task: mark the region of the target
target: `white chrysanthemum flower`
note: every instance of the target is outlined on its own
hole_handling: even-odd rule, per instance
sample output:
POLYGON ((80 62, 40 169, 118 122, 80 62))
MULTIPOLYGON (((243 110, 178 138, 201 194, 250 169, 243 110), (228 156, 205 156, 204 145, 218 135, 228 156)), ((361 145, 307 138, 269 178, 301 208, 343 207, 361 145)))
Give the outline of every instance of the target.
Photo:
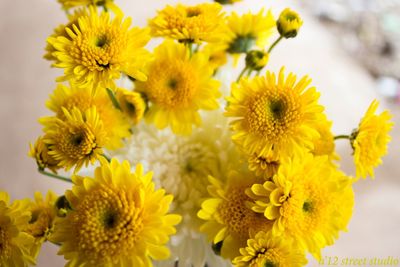
POLYGON ((158 266, 173 266, 174 260, 179 260, 179 266, 204 267, 205 262, 211 267, 218 266, 229 266, 229 262, 216 255, 203 234, 198 231, 202 221, 196 215, 201 206, 201 202, 207 196, 208 174, 223 179, 230 165, 237 165, 239 161, 239 156, 234 145, 230 139, 229 126, 221 111, 215 111, 205 115, 202 127, 197 128, 190 136, 177 136, 167 129, 161 131, 149 125, 142 124, 137 128, 129 141, 115 156, 121 159, 127 159, 133 164, 141 162, 146 170, 152 170, 154 174, 154 179, 157 187, 162 187, 169 193, 174 195, 171 212, 178 213, 183 216, 183 220, 177 227, 177 234, 172 237, 169 244, 172 256, 170 261, 157 263, 158 266))

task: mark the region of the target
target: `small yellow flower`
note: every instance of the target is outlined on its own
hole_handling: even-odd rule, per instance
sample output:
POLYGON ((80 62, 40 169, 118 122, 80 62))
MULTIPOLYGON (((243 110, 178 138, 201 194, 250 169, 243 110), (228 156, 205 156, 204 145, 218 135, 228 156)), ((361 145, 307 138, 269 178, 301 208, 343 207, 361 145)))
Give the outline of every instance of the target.
POLYGON ((35 159, 38 167, 41 170, 45 170, 46 168, 50 169, 53 173, 57 173, 57 169, 61 168, 58 165, 59 161, 56 160, 53 156, 49 154, 49 149, 48 145, 44 143, 44 141, 45 137, 39 137, 35 143, 34 145, 30 144, 30 149, 29 156, 35 159))
POLYGON ((226 45, 228 52, 233 54, 242 53, 246 53, 252 49, 254 44, 263 49, 272 33, 275 28, 276 23, 274 18, 271 12, 269 11, 265 14, 263 9, 257 14, 247 13, 241 16, 234 12, 227 18, 227 23, 228 27, 227 32, 227 37, 224 41, 226 45))
POLYGON ((17 266, 20 267, 25 267, 36 264, 30 252, 34 242, 34 238, 23 231, 30 219, 31 215, 28 208, 29 204, 29 200, 20 200, 14 201, 11 205, 9 202, 9 195, 5 192, 0 191, 0 266, 9 267, 17 266))
POLYGON ((268 62, 269 58, 269 54, 263 51, 257 50, 250 50, 246 55, 245 61, 246 63, 246 67, 251 70, 259 71, 263 68, 265 67, 268 62))
POLYGON ((149 108, 146 114, 146 121, 154 123, 157 128, 162 129, 170 125, 173 132, 179 134, 190 134, 192 130, 192 125, 201 125, 201 119, 199 113, 199 109, 209 110, 218 109, 218 104, 217 99, 220 95, 219 90, 219 82, 212 78, 213 70, 208 63, 207 56, 199 52, 191 56, 187 48, 182 44, 178 44, 171 41, 166 41, 155 49, 155 56, 156 60, 149 66, 148 79, 146 82, 136 82, 136 90, 144 95, 149 101, 149 108))
POLYGON ((288 8, 285 8, 281 13, 277 22, 277 28, 281 36, 285 38, 293 38, 297 36, 299 30, 303 23, 303 22, 299 15, 294 11, 288 8))
POLYGON ((262 184, 255 184, 245 192, 254 200, 251 208, 255 212, 261 213, 269 220, 273 222, 272 235, 292 239, 303 249, 308 250, 318 259, 320 258, 320 249, 328 245, 332 245, 340 230, 345 230, 352 214, 352 209, 354 205, 354 196, 350 179, 332 165, 327 156, 315 157, 308 153, 291 159, 289 158, 282 159, 278 171, 273 177, 272 181, 267 181, 262 184))
POLYGON ((35 201, 30 203, 29 211, 31 212, 31 218, 27 226, 24 228, 24 232, 29 234, 35 238, 35 243, 31 251, 31 255, 37 257, 41 247, 42 243, 48 240, 52 233, 53 229, 54 221, 56 214, 55 204, 57 197, 52 191, 48 191, 45 200, 40 192, 36 192, 34 197, 35 201))
POLYGON ((245 190, 257 181, 251 174, 243 173, 231 172, 224 183, 212 177, 208 177, 211 184, 208 188, 211 198, 204 200, 198 213, 198 217, 207 221, 200 227, 200 231, 206 233, 209 239, 215 246, 219 246, 221 255, 225 258, 233 259, 240 255, 239 249, 245 246, 248 239, 254 236, 257 232, 262 231, 268 232, 271 228, 271 222, 262 215, 252 211, 246 204, 252 199, 246 195, 245 190))
POLYGON ((227 54, 225 50, 225 46, 224 46, 220 44, 208 44, 200 51, 203 53, 208 56, 208 62, 210 66, 214 69, 214 72, 219 68, 226 64, 227 62, 227 54))
POLYGON ((119 103, 122 110, 127 116, 135 125, 139 123, 139 122, 142 118, 146 109, 146 103, 140 93, 134 92, 119 88, 117 91, 117 98, 119 103))
POLYGON ((110 14, 106 12, 99 14, 96 8, 91 5, 88 15, 81 16, 77 19, 78 23, 64 29, 69 37, 67 38, 60 36, 56 38, 48 38, 48 42, 56 51, 52 53, 56 60, 55 67, 64 68, 64 75, 59 77, 58 81, 72 81, 83 87, 90 85, 96 86, 100 83, 105 87, 112 87, 115 79, 118 79, 122 73, 139 80, 146 80, 146 76, 143 72, 144 67, 150 59, 150 54, 143 48, 147 43, 150 38, 148 31, 143 29, 135 28, 130 29, 131 19, 122 20, 122 15, 117 15, 114 19, 110 20, 110 14))
POLYGON ((59 253, 64 255, 68 266, 74 267, 83 266, 119 266, 123 267, 138 266, 152 266, 152 259, 161 260, 169 257, 169 250, 165 245, 168 241, 170 235, 175 233, 175 225, 179 223, 181 219, 179 215, 167 214, 173 195, 166 195, 163 189, 155 190, 151 172, 143 175, 143 169, 140 164, 136 166, 136 171, 132 173, 129 163, 125 161, 121 164, 113 158, 110 164, 103 159, 100 167, 96 168, 94 178, 88 177, 73 176, 74 188, 66 192, 66 196, 72 207, 65 218, 61 218, 56 222, 55 231, 52 238, 53 241, 62 244, 59 253))
POLYGON ((272 267, 276 266, 283 267, 303 267, 307 262, 304 253, 299 247, 295 246, 291 240, 285 240, 280 237, 272 236, 271 232, 266 233, 264 232, 258 232, 255 237, 247 241, 247 247, 240 249, 241 256, 236 257, 233 261, 234 267, 272 267))
POLYGON ((354 150, 354 161, 356 168, 356 173, 357 177, 365 178, 368 176, 374 177, 374 168, 381 164, 382 162, 381 158, 387 154, 387 146, 391 139, 389 133, 392 128, 394 123, 390 121, 391 115, 387 110, 378 115, 376 113, 379 103, 375 99, 371 104, 361 121, 358 128, 354 132, 351 138, 352 146, 354 150))
POLYGON ((51 110, 56 113, 56 116, 62 120, 65 120, 65 116, 63 111, 63 107, 70 112, 75 107, 83 113, 89 109, 95 107, 101 121, 102 121, 104 130, 107 134, 107 143, 105 144, 105 148, 112 150, 119 148, 123 145, 122 139, 131 136, 130 129, 131 126, 128 120, 121 111, 115 108, 110 98, 107 93, 105 88, 101 87, 94 89, 91 87, 80 88, 73 84, 69 87, 59 83, 51 96, 50 94, 50 99, 46 102, 46 106, 51 110))
POLYGON ((256 77, 253 79, 241 79, 240 84, 234 83, 232 86, 231 96, 227 98, 229 104, 226 108, 225 116, 236 119, 231 123, 231 127, 234 132, 232 139, 246 152, 251 155, 255 153, 259 156, 266 157, 272 153, 276 153, 280 156, 290 156, 294 153, 301 153, 305 148, 310 149, 314 146, 312 140, 319 137, 319 133, 314 126, 323 112, 323 107, 318 104, 319 93, 317 93, 314 87, 307 88, 311 81, 306 75, 296 84, 296 76, 291 73, 285 78, 283 67, 277 78, 274 73, 267 72, 266 77, 256 77))
POLYGON ((49 145, 50 149, 49 154, 59 161, 59 166, 63 167, 67 170, 75 166, 75 172, 79 170, 83 165, 87 166, 90 162, 92 164, 98 159, 103 157, 103 148, 107 141, 106 134, 101 121, 95 107, 93 107, 82 113, 78 108, 73 108, 70 112, 63 108, 65 120, 62 120, 56 117, 46 117, 41 119, 41 123, 44 125, 45 137, 44 142, 49 145))
POLYGON ((186 6, 179 4, 175 7, 168 5, 162 10, 158 12, 156 17, 149 21, 149 25, 151 28, 153 36, 158 36, 165 37, 177 40, 180 42, 191 43, 199 43, 203 41, 210 42, 215 42, 220 40, 222 35, 223 15, 221 12, 221 5, 214 3, 205 3, 194 6, 186 6))
POLYGON ((331 132, 332 123, 333 122, 329 121, 325 114, 322 114, 321 118, 317 122, 314 127, 318 131, 319 135, 319 137, 313 140, 314 147, 311 151, 313 155, 317 156, 321 156, 326 155, 332 160, 338 160, 339 156, 336 154, 335 149, 334 137, 332 131, 331 132))
POLYGON ((270 152, 268 155, 264 156, 259 155, 259 153, 255 153, 247 156, 248 158, 248 166, 249 170, 254 172, 257 177, 260 177, 266 180, 271 179, 278 169, 280 164, 279 157, 276 153, 270 152))

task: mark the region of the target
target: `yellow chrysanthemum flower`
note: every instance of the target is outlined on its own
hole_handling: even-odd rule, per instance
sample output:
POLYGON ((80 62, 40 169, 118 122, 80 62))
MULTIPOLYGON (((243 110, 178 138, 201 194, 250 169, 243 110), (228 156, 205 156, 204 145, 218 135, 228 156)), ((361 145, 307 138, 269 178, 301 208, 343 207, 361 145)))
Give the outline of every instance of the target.
POLYGON ((33 258, 30 254, 31 247, 33 246, 34 238, 23 231, 30 219, 31 215, 28 208, 29 204, 29 200, 17 200, 10 205, 9 200, 9 195, 5 192, 0 191, 0 266, 5 267, 23 267, 36 264, 33 258))
POLYGON ((129 121, 120 110, 116 109, 107 93, 105 88, 100 87, 96 89, 92 89, 91 87, 80 88, 74 85, 68 87, 62 84, 58 84, 52 95, 50 95, 50 99, 46 102, 46 106, 51 110, 56 113, 56 116, 62 120, 66 119, 62 108, 71 111, 75 107, 83 113, 91 107, 95 107, 101 121, 107 134, 107 143, 104 144, 105 148, 112 150, 119 148, 123 145, 122 139, 130 136, 130 125, 129 121))
POLYGON ((327 156, 315 157, 308 153, 293 159, 282 159, 278 172, 274 176, 272 181, 267 181, 262 184, 254 184, 246 193, 254 200, 252 210, 260 213, 273 222, 272 235, 292 239, 303 249, 310 251, 316 258, 320 258, 320 249, 328 245, 332 245, 337 237, 340 230, 345 230, 351 216, 354 203, 354 196, 349 178, 332 166, 327 156))
POLYGON ((257 181, 251 174, 243 173, 231 172, 228 177, 225 183, 222 182, 210 176, 209 180, 212 185, 207 188, 212 197, 204 200, 198 213, 198 217, 207 221, 200 227, 200 231, 206 233, 209 239, 215 245, 219 247, 221 255, 226 258, 233 259, 240 255, 239 248, 246 246, 246 241, 260 231, 269 231, 271 228, 271 223, 261 214, 254 212, 247 206, 247 202, 252 200, 246 195, 245 190, 257 181))
POLYGON ((204 48, 200 51, 203 53, 207 55, 208 57, 208 62, 210 66, 214 69, 214 72, 219 68, 227 63, 227 54, 225 50, 225 46, 224 46, 220 44, 208 44, 204 46, 204 48))
POLYGON ((130 91, 120 88, 117 91, 117 99, 122 110, 127 116, 135 125, 138 124, 141 119, 142 119, 146 109, 146 103, 141 94, 136 92, 130 91))
POLYGON ((259 155, 258 153, 250 154, 252 155, 247 155, 248 161, 248 167, 250 171, 254 172, 257 177, 261 177, 265 180, 271 179, 278 169, 280 164, 279 157, 276 153, 271 152, 265 156, 259 155))
POLYGON ((356 176, 364 178, 368 176, 374 177, 374 168, 381 164, 382 162, 381 158, 387 154, 387 146, 391 139, 389 133, 393 126, 393 122, 390 121, 391 115, 387 110, 378 115, 375 114, 379 105, 378 101, 374 100, 369 107, 366 113, 360 123, 358 129, 355 130, 351 138, 351 143, 354 150, 354 162, 356 166, 356 176))
POLYGON ((122 16, 117 16, 111 21, 110 14, 106 12, 98 13, 96 7, 90 7, 89 14, 78 18, 78 24, 64 29, 70 38, 66 38, 61 36, 56 38, 49 38, 48 42, 53 46, 56 51, 51 54, 57 58, 56 62, 54 66, 64 69, 64 76, 59 77, 58 81, 73 81, 83 87, 92 84, 96 87, 100 82, 106 87, 113 87, 113 81, 119 77, 123 73, 139 80, 146 80, 146 76, 143 72, 144 67, 150 58, 148 51, 143 48, 147 43, 150 38, 147 30, 136 28, 130 29, 131 19, 122 20, 122 16))
POLYGON ((56 229, 53 235, 53 241, 62 244, 59 253, 64 255, 69 267, 82 266, 119 266, 123 267, 140 266, 152 266, 151 259, 158 260, 169 258, 169 251, 165 245, 168 241, 170 235, 175 233, 174 225, 178 224, 181 218, 178 214, 167 214, 173 196, 166 195, 163 189, 155 190, 151 173, 143 174, 142 165, 136 165, 136 170, 133 174, 129 164, 126 160, 121 164, 113 158, 111 163, 102 160, 102 165, 95 170, 94 178, 88 177, 73 176, 74 185, 73 189, 66 192, 66 196, 72 207, 71 211, 67 213, 66 217, 59 220, 56 225, 56 229))
POLYGON ((163 10, 159 11, 156 17, 149 21, 153 36, 158 36, 165 37, 188 43, 199 43, 203 41, 210 42, 220 41, 223 30, 222 26, 224 22, 223 17, 225 16, 221 12, 221 5, 214 3, 204 3, 193 6, 187 6, 180 4, 174 7, 167 5, 163 10))
POLYGON ((246 68, 250 70, 260 71, 261 69, 265 67, 268 62, 269 58, 269 54, 266 52, 259 50, 250 50, 246 55, 245 61, 246 63, 246 68))
POLYGON ((313 155, 317 156, 321 156, 326 155, 332 160, 339 160, 339 157, 335 151, 334 136, 331 130, 332 126, 332 122, 328 120, 325 114, 322 114, 322 116, 317 122, 314 126, 319 133, 319 137, 313 140, 313 148, 311 151, 313 155))
POLYGON ((187 48, 182 44, 178 44, 171 41, 166 41, 155 49, 155 56, 156 60, 149 66, 148 78, 147 82, 137 82, 136 90, 142 93, 150 101, 149 108, 146 114, 147 121, 152 122, 160 129, 170 126, 174 133, 183 134, 190 134, 192 130, 192 125, 200 125, 201 119, 198 110, 201 109, 210 110, 218 108, 218 104, 216 99, 221 95, 218 90, 220 83, 212 78, 213 70, 209 65, 207 56, 201 53, 196 53, 191 56, 187 48))
POLYGON ((241 256, 236 257, 233 261, 234 267, 272 267, 276 266, 283 267, 303 267, 307 262, 303 251, 293 244, 291 240, 284 240, 279 237, 272 236, 271 232, 266 233, 264 232, 258 232, 254 238, 247 241, 247 247, 240 249, 241 256))
POLYGON ((48 191, 46 195, 45 200, 40 192, 36 192, 34 196, 34 202, 31 202, 29 210, 31 213, 31 219, 23 231, 29 234, 35 238, 35 242, 30 254, 36 258, 44 241, 47 241, 51 235, 53 230, 54 221, 56 214, 55 204, 57 197, 52 191, 48 191))
POLYGON ((285 8, 281 13, 278 19, 277 24, 277 28, 281 36, 287 38, 292 38, 296 36, 301 26, 302 26, 303 22, 300 16, 294 11, 288 8, 285 8))
POLYGON ((227 51, 233 54, 241 53, 245 53, 249 51, 256 45, 262 49, 267 43, 269 38, 275 29, 276 22, 271 12, 269 11, 265 14, 263 9, 257 14, 247 13, 241 16, 234 12, 227 18, 228 31, 227 32, 228 37, 224 42, 226 43, 227 51))
POLYGON ((303 77, 296 85, 296 76, 291 73, 285 78, 284 73, 284 69, 282 68, 277 79, 274 73, 267 72, 266 77, 256 77, 253 79, 243 79, 238 83, 232 85, 231 97, 227 98, 229 105, 227 106, 225 115, 236 119, 231 124, 232 130, 235 132, 232 138, 243 150, 250 154, 258 153, 256 155, 267 156, 271 153, 276 153, 282 156, 290 156, 294 153, 300 153, 304 148, 313 149, 313 144, 312 140, 318 138, 319 134, 314 126, 323 110, 323 107, 318 104, 319 95, 314 87, 307 88, 311 81, 307 76, 303 77))
POLYGON ((60 167, 58 166, 59 162, 53 156, 49 154, 49 148, 47 144, 46 145, 44 141, 45 137, 39 137, 35 143, 34 145, 30 144, 30 151, 28 155, 36 160, 37 165, 40 170, 45 170, 46 168, 50 169, 53 173, 57 173, 57 171, 60 167))
POLYGON ((107 142, 107 134, 100 119, 95 107, 93 107, 83 112, 75 107, 70 111, 69 111, 62 107, 65 117, 65 121, 55 117, 46 117, 41 119, 40 121, 44 126, 45 137, 44 142, 49 145, 50 149, 49 154, 59 161, 59 166, 63 167, 67 170, 75 166, 75 172, 79 170, 83 165, 87 166, 90 162, 92 164, 98 159, 103 157, 103 151, 102 149, 107 142))

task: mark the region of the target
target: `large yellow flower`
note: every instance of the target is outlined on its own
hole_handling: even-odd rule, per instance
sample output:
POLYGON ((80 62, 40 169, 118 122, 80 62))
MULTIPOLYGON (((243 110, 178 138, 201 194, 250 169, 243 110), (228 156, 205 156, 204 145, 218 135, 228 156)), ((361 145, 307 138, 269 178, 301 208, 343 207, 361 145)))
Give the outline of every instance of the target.
POLYGON ((215 42, 220 40, 222 35, 222 26, 224 22, 223 17, 223 13, 221 13, 221 5, 214 3, 205 3, 193 6, 186 6, 179 4, 175 7, 168 5, 162 10, 158 12, 156 17, 149 21, 149 26, 151 27, 153 35, 175 39, 181 42, 194 43, 192 42, 198 43, 202 41, 215 42))
POLYGON ((123 73, 139 80, 146 80, 146 76, 143 72, 143 68, 150 58, 148 52, 143 47, 148 41, 150 37, 147 30, 136 28, 130 29, 131 19, 129 18, 123 21, 121 16, 117 16, 111 21, 109 13, 103 12, 99 15, 95 7, 90 7, 89 15, 79 16, 78 23, 64 29, 70 38, 61 36, 56 38, 49 38, 48 41, 56 51, 51 54, 57 59, 54 67, 64 68, 64 75, 57 80, 61 81, 72 80, 83 87, 93 83, 95 86, 100 83, 109 87, 113 85, 113 81, 119 77, 123 73))
POLYGON ((320 249, 328 245, 332 245, 337 237, 340 230, 345 230, 352 214, 352 209, 355 202, 350 179, 331 165, 327 156, 315 157, 308 153, 292 159, 283 159, 279 168, 272 181, 267 181, 262 184, 254 184, 246 193, 254 200, 252 210, 260 213, 273 222, 272 234, 281 238, 287 238, 295 240, 300 247, 309 251, 316 257, 320 258, 320 249))
POLYGON ((393 126, 393 122, 390 121, 391 115, 387 110, 378 115, 375 114, 379 104, 375 99, 371 104, 359 125, 358 129, 356 129, 351 138, 352 146, 354 150, 354 162, 356 166, 356 176, 365 178, 368 176, 374 177, 374 168, 382 163, 381 157, 387 153, 387 146, 391 139, 389 133, 393 126))
POLYGON ((265 11, 262 9, 258 14, 252 14, 251 12, 244 14, 241 16, 234 12, 227 18, 228 31, 227 32, 227 38, 223 41, 226 43, 227 51, 234 54, 241 53, 245 53, 249 51, 256 45, 260 48, 263 49, 267 43, 269 38, 275 29, 276 22, 271 12, 269 10, 265 15, 265 11))
POLYGON ((304 148, 313 149, 313 144, 312 140, 319 137, 319 133, 314 127, 324 108, 318 104, 319 93, 317 93, 314 87, 307 88, 311 81, 307 76, 303 77, 296 85, 296 76, 291 73, 285 78, 284 73, 284 69, 282 68, 277 79, 274 73, 267 72, 266 77, 256 77, 250 80, 242 79, 239 84, 235 83, 232 87, 231 96, 227 98, 229 105, 227 106, 225 115, 236 119, 230 124, 234 133, 232 138, 242 149, 250 154, 256 153, 262 156, 269 156, 273 151, 281 156, 290 156, 294 153, 300 153, 304 148))
POLYGON ((241 256, 236 257, 233 261, 233 264, 237 267, 272 267, 276 266, 283 267, 303 267, 307 262, 303 251, 295 245, 293 244, 292 240, 285 240, 279 237, 272 236, 271 232, 266 233, 264 232, 258 232, 255 237, 247 241, 247 247, 240 249, 241 256))
POLYGON ((51 96, 50 94, 50 99, 46 102, 46 106, 51 110, 55 112, 57 117, 63 120, 65 119, 63 108, 70 111, 75 107, 83 113, 92 107, 95 107, 101 121, 107 134, 107 142, 104 147, 112 150, 119 148, 123 145, 122 139, 130 136, 130 125, 129 121, 121 111, 115 108, 110 98, 107 93, 105 88, 100 87, 95 90, 91 87, 79 88, 73 84, 69 87, 59 83, 51 96))
POLYGON ((44 142, 49 145, 50 150, 48 153, 59 161, 59 166, 63 167, 67 170, 75 166, 75 172, 79 170, 83 165, 87 166, 90 162, 92 164, 98 159, 103 156, 103 151, 102 149, 107 142, 107 134, 104 129, 101 121, 95 107, 93 107, 83 112, 75 107, 70 112, 63 108, 65 120, 62 120, 56 117, 46 117, 41 119, 41 123, 44 125, 45 137, 44 142))
POLYGON ((246 243, 249 238, 254 237, 257 232, 262 231, 268 232, 271 228, 271 222, 262 215, 253 211, 247 206, 247 202, 252 200, 246 195, 245 190, 249 188, 252 184, 256 182, 255 177, 248 173, 243 173, 231 172, 224 183, 212 177, 208 177, 211 185, 207 188, 212 197, 203 201, 201 210, 198 212, 198 216, 206 222, 201 226, 200 231, 206 233, 209 239, 216 246, 220 248, 220 252, 223 257, 233 259, 240 255, 239 248, 246 246, 246 243))
POLYGON ((219 89, 219 82, 211 78, 213 73, 213 69, 208 63, 208 57, 201 53, 195 53, 192 57, 186 47, 182 44, 178 44, 171 41, 167 41, 156 48, 155 53, 156 60, 149 66, 148 82, 138 82, 136 90, 144 94, 150 102, 149 109, 146 115, 147 121, 152 122, 160 129, 170 126, 175 133, 184 134, 190 134, 193 124, 200 125, 201 119, 198 110, 201 109, 210 110, 219 108, 216 98, 220 96, 219 89))
POLYGON ((29 211, 31 212, 31 219, 23 231, 29 234, 35 238, 35 242, 32 248, 31 253, 35 258, 37 256, 40 250, 42 243, 48 240, 52 233, 53 229, 54 221, 56 217, 56 213, 55 204, 57 197, 52 191, 48 191, 46 195, 45 200, 40 192, 36 192, 34 196, 34 201, 30 203, 29 211))
POLYGON ((10 205, 9 200, 9 195, 5 192, 0 192, 0 266, 5 267, 23 267, 35 264, 34 260, 30 254, 30 250, 33 245, 34 238, 28 234, 23 232, 31 217, 28 207, 29 207, 29 200, 17 200, 10 205))
POLYGON ((59 253, 63 255, 68 262, 67 266, 119 266, 123 267, 138 266, 152 266, 151 259, 158 260, 169 258, 169 252, 165 245, 168 241, 170 235, 176 232, 174 226, 179 223, 181 216, 167 213, 173 197, 165 194, 163 189, 155 190, 151 173, 143 174, 142 165, 136 165, 136 170, 133 174, 127 161, 120 164, 115 158, 109 163, 103 160, 102 165, 95 170, 94 178, 73 176, 74 185, 73 189, 66 192, 66 196, 71 205, 72 209, 65 218, 60 219, 56 225, 56 229, 53 237, 54 241, 62 244, 59 253))

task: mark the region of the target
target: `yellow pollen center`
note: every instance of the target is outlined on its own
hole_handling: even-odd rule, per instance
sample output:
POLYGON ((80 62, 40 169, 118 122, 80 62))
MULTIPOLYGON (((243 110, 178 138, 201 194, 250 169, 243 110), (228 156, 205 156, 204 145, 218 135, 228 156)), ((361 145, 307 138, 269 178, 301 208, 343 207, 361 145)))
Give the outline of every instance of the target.
POLYGON ((135 196, 125 191, 106 186, 99 186, 83 199, 73 216, 73 220, 75 227, 80 230, 76 233, 79 249, 93 262, 99 262, 105 258, 117 259, 121 256, 131 251, 135 244, 139 240, 143 225, 142 211, 138 206, 135 196))
POLYGON ((246 118, 250 129, 253 132, 258 133, 264 137, 272 141, 278 140, 292 135, 296 127, 303 118, 299 99, 291 90, 283 90, 280 88, 270 93, 265 92, 261 92, 248 102, 248 109, 246 118))
POLYGON ((66 155, 71 158, 81 159, 89 155, 97 148, 96 139, 90 128, 84 124, 74 125, 74 127, 67 127, 64 131, 60 133, 59 143, 60 149, 66 155))
POLYGON ((115 68, 119 68, 121 59, 125 56, 122 54, 128 44, 126 34, 121 33, 119 29, 115 28, 102 26, 101 28, 93 28, 83 32, 74 39, 69 52, 76 62, 84 66, 92 72, 94 71, 101 72, 108 69, 115 68))
POLYGON ((246 201, 251 201, 251 199, 244 193, 246 188, 241 187, 231 189, 226 195, 226 200, 221 203, 218 208, 218 212, 219 218, 223 224, 227 225, 230 232, 237 234, 240 238, 247 239, 249 236, 249 229, 260 229, 260 225, 265 224, 263 214, 256 213, 249 209, 246 205, 246 201))
POLYGON ((151 101, 164 108, 169 109, 183 108, 193 106, 193 98, 198 89, 198 76, 191 65, 180 60, 174 60, 166 62, 166 61, 155 63, 150 72, 149 78, 146 84, 145 83, 147 95, 151 101))

